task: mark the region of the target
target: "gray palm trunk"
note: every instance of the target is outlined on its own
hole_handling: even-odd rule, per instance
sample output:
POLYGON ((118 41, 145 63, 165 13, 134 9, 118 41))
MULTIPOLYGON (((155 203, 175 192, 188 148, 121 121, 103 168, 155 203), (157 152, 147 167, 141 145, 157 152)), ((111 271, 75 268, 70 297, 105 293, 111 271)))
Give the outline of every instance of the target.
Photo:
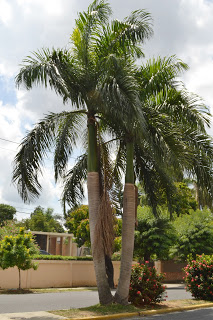
POLYGON ((127 151, 127 161, 126 172, 124 193, 123 206, 122 241, 122 246, 121 265, 120 276, 117 290, 115 296, 115 300, 116 302, 124 305, 128 304, 129 287, 130 283, 131 271, 133 257, 134 243, 135 217, 135 200, 136 202, 135 194, 134 175, 133 164, 134 150, 134 146, 132 142, 128 142, 126 145, 127 151))
POLYGON ((105 256, 104 252, 94 247, 95 242, 97 246, 96 235, 96 226, 98 219, 98 213, 100 202, 100 185, 98 169, 97 152, 97 143, 96 126, 93 118, 88 121, 88 137, 89 141, 88 148, 88 178, 87 180, 88 194, 89 212, 90 230, 91 245, 93 257, 96 279, 98 290, 100 303, 105 305, 111 303, 113 299, 106 275, 105 260, 105 256))

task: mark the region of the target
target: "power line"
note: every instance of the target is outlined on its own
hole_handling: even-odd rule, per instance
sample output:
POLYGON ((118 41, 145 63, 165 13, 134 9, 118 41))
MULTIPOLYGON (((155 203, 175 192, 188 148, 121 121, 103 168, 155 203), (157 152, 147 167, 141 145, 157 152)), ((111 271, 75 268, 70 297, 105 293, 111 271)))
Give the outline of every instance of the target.
POLYGON ((14 143, 19 145, 20 143, 6 139, 2 138, 0 138, 0 140, 6 141, 9 142, 14 143))
POLYGON ((23 210, 31 210, 31 211, 35 209, 36 208, 24 208, 15 206, 15 208, 17 208, 23 210))
MULTIPOLYGON (((20 143, 10 140, 4 138, 0 138, 0 140, 6 141, 12 143, 20 145, 20 143)), ((17 152, 17 151, 1 147, 0 148, 8 151, 17 152)), ((78 158, 73 157, 69 157, 75 160, 78 158)), ((44 158, 49 161, 54 161, 47 158, 44 158)), ((53 152, 49 150, 50 153, 55 153, 53 152)))
POLYGON ((29 212, 16 211, 16 213, 21 213, 28 214, 32 214, 29 212))

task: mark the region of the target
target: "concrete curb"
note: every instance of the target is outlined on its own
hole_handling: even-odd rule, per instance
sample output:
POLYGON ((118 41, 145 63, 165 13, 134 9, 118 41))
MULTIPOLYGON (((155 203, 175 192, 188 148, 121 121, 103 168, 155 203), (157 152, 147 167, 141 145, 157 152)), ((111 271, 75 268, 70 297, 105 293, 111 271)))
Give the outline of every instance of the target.
POLYGON ((172 308, 165 309, 151 310, 137 312, 129 313, 125 313, 115 314, 103 316, 86 317, 82 318, 69 318, 66 320, 85 320, 92 319, 90 320, 101 319, 106 319, 104 320, 111 319, 115 319, 131 317, 137 316, 141 316, 141 317, 145 316, 149 316, 153 315, 170 313, 177 312, 181 312, 189 310, 193 310, 205 308, 213 307, 213 303, 208 303, 204 304, 194 305, 189 306, 172 308))
POLYGON ((68 318, 65 320, 86 320, 93 319, 91 320, 100 319, 106 319, 104 320, 111 319, 118 319, 126 317, 129 317, 140 316, 140 312, 135 312, 131 313, 123 313, 115 314, 100 316, 89 317, 79 318, 68 318))

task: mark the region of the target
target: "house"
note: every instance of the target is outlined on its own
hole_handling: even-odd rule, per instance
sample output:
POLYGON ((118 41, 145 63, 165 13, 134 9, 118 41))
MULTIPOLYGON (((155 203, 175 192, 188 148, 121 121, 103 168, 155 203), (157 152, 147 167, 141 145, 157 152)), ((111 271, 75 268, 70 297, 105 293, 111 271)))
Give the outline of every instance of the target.
POLYGON ((63 233, 50 232, 36 231, 31 231, 31 232, 34 236, 36 242, 39 246, 41 250, 44 250, 53 255, 73 256, 77 256, 77 244, 72 242, 73 236, 73 234, 63 233))

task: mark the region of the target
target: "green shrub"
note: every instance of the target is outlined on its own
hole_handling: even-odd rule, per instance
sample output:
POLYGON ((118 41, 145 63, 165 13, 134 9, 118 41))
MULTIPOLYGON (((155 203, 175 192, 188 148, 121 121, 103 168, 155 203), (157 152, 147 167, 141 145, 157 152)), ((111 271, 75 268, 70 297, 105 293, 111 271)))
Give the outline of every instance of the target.
POLYGON ((184 268, 185 276, 184 278, 187 286, 186 285, 186 290, 191 292, 192 296, 197 299, 200 299, 209 301, 213 301, 213 256, 206 255, 202 254, 204 255, 197 255, 196 260, 192 260, 192 259, 188 261, 188 265, 184 268))
POLYGON ((35 260, 66 260, 64 261, 71 260, 76 260, 91 261, 93 260, 92 256, 84 256, 80 257, 74 256, 69 256, 53 255, 42 255, 38 254, 40 255, 36 255, 32 258, 35 260))
POLYGON ((161 302, 163 298, 165 290, 165 286, 161 285, 164 278, 164 274, 157 274, 155 267, 149 267, 148 262, 144 264, 136 264, 132 266, 132 270, 130 284, 129 297, 129 301, 133 303, 133 304, 137 306, 144 305, 161 302))
MULTIPOLYGON (((93 260, 92 256, 70 256, 52 255, 45 255, 37 254, 39 255, 34 255, 33 258, 35 260, 63 260, 67 261, 69 260, 91 261, 93 260)), ((112 256, 112 261, 120 261, 121 259, 121 254, 119 253, 114 253, 112 256)))

